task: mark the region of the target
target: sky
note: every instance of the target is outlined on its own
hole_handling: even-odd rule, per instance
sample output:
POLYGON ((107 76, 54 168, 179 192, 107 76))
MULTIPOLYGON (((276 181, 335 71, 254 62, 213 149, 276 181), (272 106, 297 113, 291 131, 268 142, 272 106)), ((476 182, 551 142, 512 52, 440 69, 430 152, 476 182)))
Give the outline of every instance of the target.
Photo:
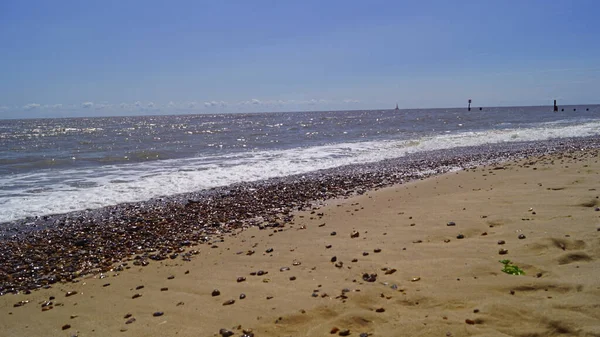
POLYGON ((409 1, 306 0, 302 1, 230 0, 198 1, 118 0, 88 1, 74 0, 1 0, 0 5, 0 118, 18 118, 204 113, 364 109, 403 108, 463 107, 471 97, 474 106, 547 105, 557 98, 560 104, 600 104, 600 27, 597 23, 600 0, 409 1))

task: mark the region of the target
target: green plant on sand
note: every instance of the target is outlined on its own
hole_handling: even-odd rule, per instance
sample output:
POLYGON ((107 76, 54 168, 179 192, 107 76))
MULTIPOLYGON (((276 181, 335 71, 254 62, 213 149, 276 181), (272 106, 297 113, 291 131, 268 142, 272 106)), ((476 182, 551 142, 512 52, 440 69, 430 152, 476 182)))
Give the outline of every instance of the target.
POLYGON ((512 264, 513 263, 509 260, 500 260, 499 262, 503 264, 504 266, 502 270, 504 272, 508 274, 515 275, 524 275, 525 273, 524 271, 517 266, 512 264))

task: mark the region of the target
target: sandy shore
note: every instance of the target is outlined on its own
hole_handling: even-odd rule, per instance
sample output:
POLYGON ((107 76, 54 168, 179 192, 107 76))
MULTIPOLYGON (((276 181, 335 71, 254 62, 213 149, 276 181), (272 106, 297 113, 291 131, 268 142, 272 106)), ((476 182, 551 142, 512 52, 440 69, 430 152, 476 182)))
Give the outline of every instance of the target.
POLYGON ((168 259, 142 267, 129 262, 123 271, 87 276, 74 283, 58 283, 30 294, 0 296, 0 336, 219 336, 219 329, 227 329, 241 337, 243 329, 251 329, 255 336, 325 336, 338 329, 335 336, 349 329, 350 335, 397 336, 600 336, 600 211, 600 188, 598 150, 566 154, 556 154, 447 174, 424 180, 368 192, 364 195, 331 201, 320 209, 297 213, 293 222, 280 228, 249 228, 192 248, 200 253, 189 262, 168 259), (509 259, 527 273, 519 276, 502 273, 500 259, 509 259), (364 273, 378 275, 369 281, 363 279, 364 273), (509 251, 504 255, 498 254, 501 249, 509 251), (236 303, 224 305, 230 299, 236 303), (217 288, 220 294, 212 297, 217 288))

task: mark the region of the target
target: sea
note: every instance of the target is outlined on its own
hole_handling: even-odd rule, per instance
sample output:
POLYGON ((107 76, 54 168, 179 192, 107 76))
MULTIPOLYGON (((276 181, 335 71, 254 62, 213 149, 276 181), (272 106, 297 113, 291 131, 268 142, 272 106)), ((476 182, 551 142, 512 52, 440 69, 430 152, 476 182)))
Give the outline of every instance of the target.
POLYGON ((0 223, 36 216, 51 215, 203 190, 242 182, 257 181, 355 164, 371 163, 431 151, 509 142, 537 141, 567 137, 600 136, 600 105, 561 106, 562 111, 554 112, 552 106, 504 107, 434 109, 301 112, 182 115, 0 120, 0 223))

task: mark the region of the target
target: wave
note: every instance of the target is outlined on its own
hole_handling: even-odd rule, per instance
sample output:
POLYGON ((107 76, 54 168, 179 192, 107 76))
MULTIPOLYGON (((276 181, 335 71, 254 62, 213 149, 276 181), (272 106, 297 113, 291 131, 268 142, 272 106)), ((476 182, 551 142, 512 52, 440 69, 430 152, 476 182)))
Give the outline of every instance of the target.
POLYGON ((255 181, 353 164, 375 162, 420 152, 505 142, 545 140, 555 138, 593 136, 600 134, 600 120, 574 125, 544 124, 535 127, 462 132, 438 135, 431 135, 413 139, 371 141, 348 143, 340 143, 318 146, 283 150, 251 151, 191 158, 161 160, 135 163, 107 165, 95 168, 45 170, 32 173, 5 176, 0 182, 0 222, 15 220, 31 216, 38 216, 106 206, 127 202, 141 201, 156 197, 195 191, 247 181, 255 181))

